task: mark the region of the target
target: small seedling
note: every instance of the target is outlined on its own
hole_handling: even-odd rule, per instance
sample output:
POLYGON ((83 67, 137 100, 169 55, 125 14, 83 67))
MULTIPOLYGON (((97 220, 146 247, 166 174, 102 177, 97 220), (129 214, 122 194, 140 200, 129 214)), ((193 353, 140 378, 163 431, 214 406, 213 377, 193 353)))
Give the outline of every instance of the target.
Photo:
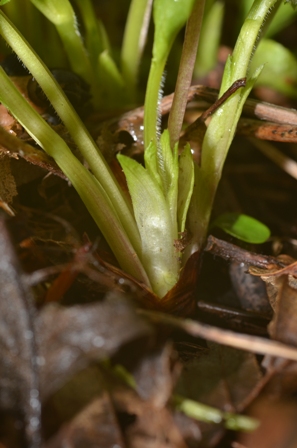
MULTIPOLYGON (((0 99, 38 144, 54 159, 78 192, 110 246, 123 270, 150 289, 160 300, 174 289, 179 280, 181 270, 193 254, 200 252, 206 240, 213 203, 227 153, 233 138, 243 105, 261 69, 249 74, 250 61, 264 25, 280 4, 281 0, 255 0, 241 30, 233 53, 226 64, 218 108, 213 115, 203 141, 200 167, 194 163, 190 147, 187 143, 180 154, 174 129, 180 129, 191 76, 184 77, 185 71, 194 69, 194 55, 199 41, 196 37, 194 51, 189 44, 193 38, 193 23, 201 24, 205 0, 154 0, 152 7, 155 30, 152 58, 145 99, 144 138, 144 166, 122 154, 117 157, 126 177, 132 204, 126 198, 107 163, 59 85, 43 62, 9 19, 0 10, 0 33, 32 74, 69 132, 89 167, 88 171, 70 151, 66 144, 22 97, 4 71, 0 70, 0 99), (179 82, 176 89, 179 107, 174 106, 169 122, 169 129, 161 132, 158 107, 166 62, 176 36, 188 20, 187 31, 181 61, 179 82), (246 78, 240 89, 227 90, 242 78, 246 78), (189 236, 186 247, 178 242, 185 234, 189 236)), ((114 60, 103 25, 96 22, 91 2, 87 0, 85 9, 78 3, 86 32, 85 45, 79 34, 72 6, 68 0, 32 0, 33 4, 54 24, 61 38, 72 69, 90 84, 95 108, 102 109, 102 96, 106 90, 109 106, 119 102, 123 104, 127 91, 135 96, 137 69, 143 48, 143 39, 139 45, 132 72, 127 71, 131 56, 126 43, 147 32, 152 1, 147 0, 137 3, 132 1, 122 54, 122 72, 114 60), (136 15, 142 24, 132 33, 133 19, 136 15), (98 75, 105 83, 97 84, 98 75)), ((217 219, 214 224, 220 226, 233 235, 246 241, 263 242, 270 234, 265 226, 245 216, 228 215, 217 219)), ((11 5, 17 5, 19 0, 11 0, 11 5)), ((26 0, 27 6, 32 4, 26 0)))

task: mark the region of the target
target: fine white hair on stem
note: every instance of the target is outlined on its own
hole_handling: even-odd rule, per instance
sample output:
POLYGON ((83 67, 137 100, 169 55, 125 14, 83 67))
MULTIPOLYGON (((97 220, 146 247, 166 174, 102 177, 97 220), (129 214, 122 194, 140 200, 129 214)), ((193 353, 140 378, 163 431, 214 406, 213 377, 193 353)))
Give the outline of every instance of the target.
POLYGON ((160 139, 161 135, 162 127, 162 111, 161 106, 163 97, 165 81, 166 79, 166 72, 165 70, 162 76, 159 90, 158 95, 157 114, 156 130, 157 140, 157 146, 159 146, 160 139))

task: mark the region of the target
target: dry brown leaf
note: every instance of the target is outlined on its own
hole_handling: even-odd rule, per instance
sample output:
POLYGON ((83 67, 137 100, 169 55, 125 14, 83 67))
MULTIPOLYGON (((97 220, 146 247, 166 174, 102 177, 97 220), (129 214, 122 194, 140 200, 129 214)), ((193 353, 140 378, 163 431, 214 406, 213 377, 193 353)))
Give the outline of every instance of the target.
MULTIPOLYGON (((79 305, 66 308, 56 304, 47 305, 37 318, 36 325, 38 336, 38 344, 41 362, 40 373, 41 392, 43 400, 65 383, 70 376, 87 366, 92 360, 96 361, 108 358, 115 354, 123 345, 137 341, 143 345, 147 342, 152 333, 150 327, 136 315, 133 307, 127 299, 116 293, 110 293, 103 302, 79 305)), ((134 350, 137 355, 136 343, 134 350)))
MULTIPOLYGON (((260 276, 266 284, 266 287, 269 300, 274 312, 273 317, 267 328, 272 339, 295 346, 297 345, 297 286, 295 277, 297 262, 287 255, 281 255, 279 258, 285 266, 282 268, 272 267, 269 269, 263 269, 251 267, 250 272, 254 275, 260 276)), ((284 393, 294 393, 296 390, 297 366, 296 362, 292 363, 285 362, 278 358, 273 358, 266 356, 263 361, 263 366, 268 372, 272 373, 271 379, 265 389, 278 398, 284 393)))
POLYGON ((0 199, 8 204, 12 203, 14 197, 18 195, 15 181, 13 176, 11 172, 10 159, 5 155, 0 153, 0 199))
POLYGON ((261 422, 258 428, 253 432, 240 435, 239 441, 244 447, 255 448, 295 448, 297 445, 297 431, 296 427, 297 409, 296 405, 292 403, 280 402, 261 401, 251 408, 251 415, 256 418, 261 422))
POLYGON ((172 412, 165 407, 161 408, 157 408, 148 402, 141 400, 133 390, 122 388, 112 392, 112 396, 117 412, 126 416, 126 420, 130 421, 125 430, 125 439, 129 448, 186 448, 187 446, 183 438, 182 434, 175 421, 172 412))
POLYGON ((0 407, 5 410, 23 412, 26 436, 30 447, 35 448, 39 447, 40 435, 40 415, 39 384, 34 319, 33 297, 22 278, 22 273, 11 242, 4 215, 0 211, 0 251, 1 255, 0 264, 0 347, 1 354, 0 361, 0 407))
POLYGON ((271 337, 276 340, 292 345, 297 345, 297 288, 296 281, 293 275, 296 273, 297 266, 297 262, 290 257, 286 256, 282 256, 278 258, 284 263, 288 265, 282 268, 275 267, 268 269, 263 269, 252 267, 249 270, 251 274, 261 277, 266 284, 267 292, 269 300, 274 312, 273 318, 268 328, 271 337))
MULTIPOLYGON (((254 355, 237 350, 212 343, 208 343, 209 350, 205 353, 186 362, 178 383, 176 391, 177 394, 191 399, 220 409, 227 412, 241 412, 247 399, 262 377, 258 363, 254 355)), ((218 438, 222 436, 224 432, 223 428, 216 424, 200 424, 200 426, 205 446, 209 446, 211 438, 218 438)))
POLYGON ((180 369, 180 367, 174 359, 172 345, 169 343, 163 347, 152 352, 148 352, 145 357, 133 372, 136 383, 136 389, 141 398, 149 402, 157 408, 164 407, 171 397, 172 391, 180 369))
POLYGON ((94 398, 92 402, 85 407, 80 413, 76 415, 70 423, 63 425, 59 432, 44 445, 44 448, 62 448, 67 446, 67 448, 98 447, 102 448, 119 447, 124 448, 125 446, 113 407, 107 392, 103 392, 99 397, 94 398))
POLYGON ((177 391, 178 394, 204 403, 221 409, 227 412, 235 412, 242 409, 242 404, 251 391, 262 377, 260 369, 254 355, 237 350, 212 343, 208 343, 208 351, 189 361, 185 364, 184 369, 178 382, 177 391))

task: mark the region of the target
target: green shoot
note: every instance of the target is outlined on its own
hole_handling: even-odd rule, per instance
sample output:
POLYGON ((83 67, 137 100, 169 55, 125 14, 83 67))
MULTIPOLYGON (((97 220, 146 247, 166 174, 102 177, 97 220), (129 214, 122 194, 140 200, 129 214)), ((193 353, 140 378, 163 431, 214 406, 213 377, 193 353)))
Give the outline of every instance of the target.
POLYGON ((125 28, 121 54, 121 62, 122 74, 126 84, 129 94, 132 95, 132 99, 134 99, 136 94, 136 88, 139 65, 144 48, 146 40, 150 19, 152 4, 152 0, 132 0, 129 11, 125 28))
MULTIPOLYGON (((108 199, 114 213, 120 221, 136 253, 140 254, 140 242, 139 233, 129 206, 109 167, 81 121, 58 84, 38 57, 13 26, 7 19, 4 14, 0 10, 0 33, 6 40, 22 60, 31 72, 49 99, 69 131, 96 178, 108 199)), ((4 102, 14 115, 18 115, 17 101, 12 106, 4 101, 1 94, 2 101, 4 102)), ((141 278, 146 278, 143 274, 141 278)))
POLYGON ((90 83, 92 92, 96 100, 98 94, 96 86, 95 75, 83 44, 81 36, 78 30, 75 14, 69 0, 31 0, 34 5, 48 20, 54 24, 58 32, 69 59, 72 70, 83 78, 86 82, 90 83))
POLYGON ((32 48, 25 41, 0 10, 0 33, 25 64, 39 84, 67 128, 93 173, 104 189, 112 202, 119 217, 136 250, 139 251, 139 247, 138 232, 130 209, 119 186, 116 181, 107 163, 81 121, 58 84, 32 48))
MULTIPOLYGON (((155 293, 161 298, 177 283, 179 271, 178 255, 174 247, 174 241, 178 237, 175 225, 177 219, 172 219, 172 214, 176 208, 177 179, 170 185, 166 185, 166 193, 163 182, 159 185, 144 167, 134 160, 119 154, 118 159, 124 171, 127 181, 134 209, 135 217, 141 237, 142 247, 142 259, 147 269, 147 273, 155 293), (170 194, 172 201, 167 200, 170 194), (172 210, 170 207, 170 202, 172 202, 172 210)), ((177 152, 171 164, 176 174, 178 168, 177 163, 177 152)), ((169 172, 164 170, 163 180, 169 172)))
POLYGON ((178 33, 185 24, 192 10, 195 0, 174 1, 170 0, 155 0, 153 7, 153 15, 155 28, 152 60, 147 85, 145 101, 144 132, 144 145, 146 149, 152 140, 156 145, 158 141, 159 126, 158 119, 159 115, 158 104, 164 70, 167 59, 173 43, 178 33))
POLYGON ((13 84, 2 68, 0 68, 1 91, 0 100, 9 110, 13 111, 16 118, 40 146, 53 158, 64 173, 69 179, 81 197, 83 201, 101 230, 123 269, 135 276, 135 277, 149 285, 145 272, 118 217, 116 212, 106 193, 100 184, 95 178, 76 158, 72 153, 62 138, 56 133, 52 129, 27 102, 13 84))
POLYGON ((178 141, 180 137, 187 101, 188 91, 190 87, 196 59, 204 8, 205 0, 196 0, 193 7, 191 14, 187 23, 181 59, 172 106, 169 116, 168 125, 171 147, 173 148, 178 141))
MULTIPOLYGON (((233 137, 243 104, 259 73, 259 69, 250 75, 248 69, 253 50, 266 17, 272 6, 280 4, 280 0, 256 0, 242 29, 232 56, 227 63, 221 90, 222 95, 235 80, 248 76, 246 86, 232 95, 219 109, 212 119, 203 142, 201 167, 195 166, 189 145, 178 155, 178 141, 183 119, 187 94, 194 66, 205 0, 154 0, 153 13, 155 28, 152 59, 145 100, 144 135, 145 145, 144 166, 125 156, 119 154, 118 159, 126 176, 133 207, 127 201, 107 163, 61 89, 41 60, 4 14, 0 11, 0 33, 33 75, 65 125, 89 167, 90 172, 74 157, 67 146, 27 103, 16 90, 2 70, 0 74, 1 83, 0 99, 44 150, 53 157, 77 190, 106 239, 123 269, 150 288, 161 299, 175 286, 179 278, 181 266, 192 253, 201 249, 206 236, 214 197, 227 153, 233 137), (164 131, 161 138, 158 133, 158 105, 161 83, 166 62, 175 38, 188 19, 186 34, 176 91, 176 95, 169 121, 169 130, 164 131), (183 258, 181 245, 177 244, 180 234, 187 232, 193 237, 183 258)), ((71 62, 82 66, 87 57, 87 64, 74 72, 91 81, 94 95, 105 92, 112 106, 129 100, 125 95, 135 89, 139 60, 143 47, 147 30, 151 0, 132 1, 122 52, 122 74, 113 60, 103 29, 94 18, 90 1, 86 1, 86 8, 82 13, 86 31, 86 43, 89 53, 89 58, 80 36, 76 34, 76 20, 69 0, 31 0, 35 5, 56 25, 71 62), (128 66, 132 56, 127 49, 132 40, 140 40, 135 49, 135 62, 129 73, 128 66), (99 91, 94 82, 94 73, 99 73, 104 84, 104 90, 99 91), (137 27, 132 31, 132 18, 138 17, 137 27)), ((228 232, 247 241, 266 239, 267 230, 249 217, 225 217, 215 222, 228 232)))
POLYGON ((159 297, 163 297, 178 281, 180 266, 180 253, 174 248, 174 243, 178 238, 178 231, 184 231, 185 219, 194 180, 193 175, 193 164, 189 147, 185 152, 182 165, 179 166, 177 144, 172 153, 168 131, 164 131, 161 137, 159 148, 152 142, 145 152, 145 168, 130 158, 120 155, 118 159, 125 173, 134 209, 135 217, 140 234, 142 246, 142 258, 147 270, 148 276, 154 290, 159 297), (185 190, 184 185, 179 184, 179 169, 185 170, 188 177, 186 186, 190 188, 185 190))
POLYGON ((187 251, 186 257, 198 250, 203 246, 206 237, 214 199, 226 157, 236 129, 243 105, 248 95, 261 71, 262 67, 256 70, 253 74, 249 74, 250 61, 259 39, 259 35, 262 31, 263 24, 267 22, 267 16, 281 4, 281 0, 255 0, 251 9, 242 27, 233 52, 227 61, 221 86, 220 95, 224 93, 236 80, 247 77, 246 87, 236 91, 219 109, 213 116, 203 141, 201 167, 195 166, 195 186, 189 211, 188 220, 189 230, 193 237, 187 251))

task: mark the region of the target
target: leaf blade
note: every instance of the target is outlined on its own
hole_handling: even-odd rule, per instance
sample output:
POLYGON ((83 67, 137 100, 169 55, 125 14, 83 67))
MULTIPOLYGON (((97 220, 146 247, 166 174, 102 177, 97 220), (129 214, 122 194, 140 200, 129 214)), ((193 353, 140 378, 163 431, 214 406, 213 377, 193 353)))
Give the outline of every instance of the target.
POLYGON ((142 261, 151 283, 154 292, 161 298, 174 286, 178 279, 179 268, 178 255, 175 250, 174 245, 174 240, 178 237, 172 225, 170 209, 159 184, 153 179, 145 168, 134 160, 122 155, 118 155, 118 159, 125 174, 133 205, 135 217, 141 238, 142 248, 142 261))
POLYGON ((219 227, 227 233, 241 240, 249 243, 260 244, 264 242, 268 239, 270 235, 270 231, 268 227, 259 221, 249 216, 244 214, 232 213, 225 213, 217 218, 213 223, 211 227, 219 227))

